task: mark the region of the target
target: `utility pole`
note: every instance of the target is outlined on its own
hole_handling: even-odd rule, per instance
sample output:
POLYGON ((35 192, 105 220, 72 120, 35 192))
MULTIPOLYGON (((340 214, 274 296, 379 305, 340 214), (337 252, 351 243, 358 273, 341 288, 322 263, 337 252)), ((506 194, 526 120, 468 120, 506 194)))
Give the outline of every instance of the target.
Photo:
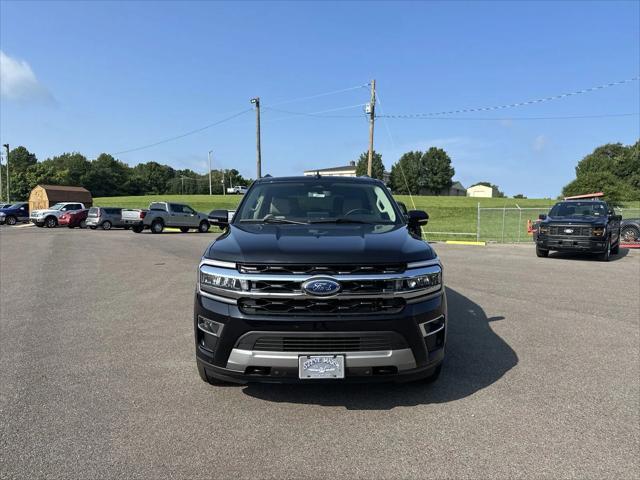
POLYGON ((375 88, 376 82, 374 78, 371 82, 371 98, 369 106, 370 125, 369 128, 369 142, 368 157, 367 176, 372 177, 373 148, 374 133, 375 111, 375 102, 376 104, 375 88))
POLYGON ((209 176, 209 194, 211 197, 212 193, 212 175, 211 156, 212 152, 211 149, 208 153, 209 176))
POLYGON ((1 201, 3 197, 2 192, 2 155, 0 152, 0 199, 1 201))
POLYGON ((4 144, 3 146, 5 147, 6 151, 6 174, 7 178, 6 181, 7 186, 6 190, 7 198, 7 203, 10 203, 10 190, 9 159, 9 144, 4 144))
POLYGON ((225 171, 223 168, 222 173, 222 182, 223 196, 226 195, 226 190, 225 175, 225 171))
POLYGON ((261 148, 260 117, 260 97, 256 97, 251 99, 251 103, 256 106, 256 137, 257 159, 257 179, 261 178, 261 148))

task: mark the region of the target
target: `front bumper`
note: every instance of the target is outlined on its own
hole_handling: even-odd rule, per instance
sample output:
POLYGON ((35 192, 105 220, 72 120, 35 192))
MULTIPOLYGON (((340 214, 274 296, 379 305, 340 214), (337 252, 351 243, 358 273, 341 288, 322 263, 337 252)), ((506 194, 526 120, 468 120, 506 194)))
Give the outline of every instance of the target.
POLYGON ((539 248, 547 250, 585 252, 601 253, 607 249, 607 237, 582 237, 560 236, 538 235, 536 243, 539 248))
POLYGON ((28 220, 32 223, 36 225, 44 225, 44 217, 32 217, 28 220))
POLYGON ((443 289, 417 303, 407 304, 401 313, 386 315, 303 316, 266 315, 245 315, 235 306, 196 294, 194 324, 197 362, 206 370, 208 376, 223 380, 241 383, 252 382, 265 382, 278 383, 406 381, 430 376, 444 359, 447 328, 447 313, 446 296, 443 289), (262 337, 279 337, 283 335, 299 339, 316 339, 324 337, 386 335, 394 339, 389 348, 372 350, 346 351, 338 349, 281 351, 259 350, 256 339, 262 337), (303 355, 319 355, 336 354, 345 356, 345 378, 340 380, 301 380, 298 376, 298 358, 303 355), (198 328, 199 315, 222 325, 218 337, 198 328), (438 324, 438 328, 431 329, 424 326, 438 324))

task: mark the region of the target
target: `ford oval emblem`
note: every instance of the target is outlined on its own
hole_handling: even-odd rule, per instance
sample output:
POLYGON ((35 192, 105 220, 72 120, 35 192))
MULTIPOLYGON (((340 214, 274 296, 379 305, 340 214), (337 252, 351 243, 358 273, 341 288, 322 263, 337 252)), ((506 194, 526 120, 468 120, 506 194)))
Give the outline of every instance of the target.
POLYGON ((329 296, 337 294, 341 289, 341 285, 334 280, 327 278, 315 278, 307 281, 302 284, 302 289, 308 294, 316 296, 329 296))

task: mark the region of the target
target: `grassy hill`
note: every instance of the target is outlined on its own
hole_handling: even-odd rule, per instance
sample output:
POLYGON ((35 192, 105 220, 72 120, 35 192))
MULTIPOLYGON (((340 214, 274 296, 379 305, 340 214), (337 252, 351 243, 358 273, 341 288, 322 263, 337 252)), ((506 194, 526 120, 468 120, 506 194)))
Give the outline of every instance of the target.
MULTIPOLYGON (((480 236, 482 240, 497 241, 528 241, 526 223, 528 219, 535 220, 539 213, 546 213, 556 200, 547 199, 479 198, 464 197, 418 196, 411 197, 399 195, 395 199, 405 203, 408 209, 418 209, 428 211, 431 220, 425 230, 428 240, 475 239, 477 226, 478 202, 481 208, 480 236), (453 235, 433 232, 467 233, 469 235, 453 235), (503 215, 502 207, 513 208, 503 215), (490 207, 497 210, 483 210, 490 207), (518 207, 524 210, 519 212, 518 207)), ((145 196, 113 197, 94 198, 95 206, 114 206, 128 208, 147 208, 152 201, 172 201, 189 204, 198 211, 208 212, 216 208, 234 210, 243 196, 238 195, 149 195, 145 196)), ((632 202, 623 206, 631 213, 623 216, 640 216, 640 202, 632 202)))

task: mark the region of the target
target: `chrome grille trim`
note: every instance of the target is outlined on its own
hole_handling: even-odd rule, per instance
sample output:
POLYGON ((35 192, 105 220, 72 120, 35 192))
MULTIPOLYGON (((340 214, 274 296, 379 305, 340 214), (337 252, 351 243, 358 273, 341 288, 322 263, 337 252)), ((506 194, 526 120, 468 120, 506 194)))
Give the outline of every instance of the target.
MULTIPOLYGON (((205 263, 201 263, 200 268, 202 272, 214 275, 220 275, 249 281, 252 287, 254 283, 261 284, 272 282, 276 285, 288 283, 300 286, 289 291, 274 291, 270 292, 263 289, 245 291, 231 290, 208 286, 204 292, 199 283, 199 273, 198 276, 198 289, 202 294, 207 293, 213 296, 225 297, 229 299, 250 298, 272 298, 303 299, 318 298, 304 292, 301 287, 302 283, 317 278, 327 278, 327 276, 307 275, 282 275, 253 273, 249 274, 244 274, 233 269, 221 268, 205 263)), ((362 275, 363 274, 333 275, 329 277, 342 284, 351 282, 367 284, 374 282, 392 282, 437 272, 443 273, 438 261, 438 264, 425 267, 408 270, 403 273, 362 275)), ((416 299, 441 291, 444 281, 441 276, 441 284, 433 288, 410 291, 393 291, 383 288, 369 293, 361 292, 340 292, 335 295, 322 297, 326 299, 338 298, 342 299, 391 298, 416 299)))

